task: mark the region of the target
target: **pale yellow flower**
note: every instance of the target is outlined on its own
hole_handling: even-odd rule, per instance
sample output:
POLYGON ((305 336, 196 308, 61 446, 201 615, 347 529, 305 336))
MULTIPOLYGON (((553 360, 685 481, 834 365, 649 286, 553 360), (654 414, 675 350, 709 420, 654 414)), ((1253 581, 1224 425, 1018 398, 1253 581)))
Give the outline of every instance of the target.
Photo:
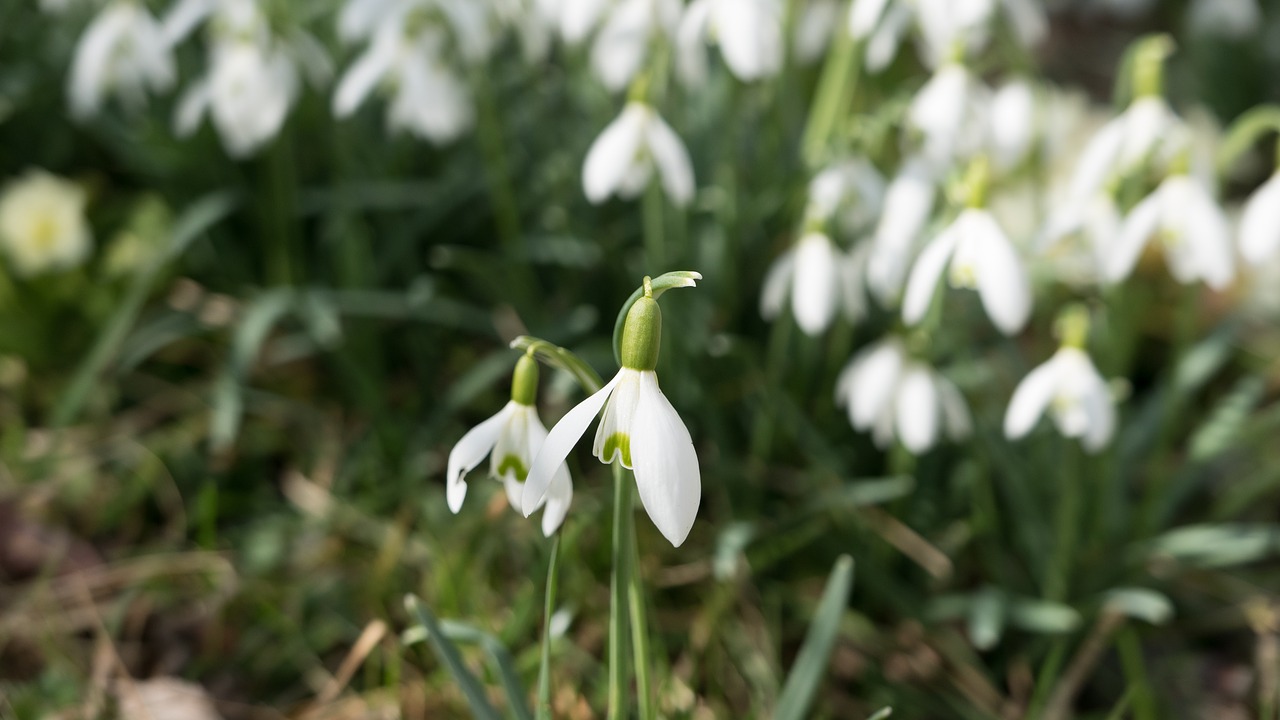
POLYGON ((83 190, 73 182, 38 169, 32 169, 20 178, 9 183, 0 196, 0 245, 9 264, 17 275, 31 275, 76 266, 86 258, 91 248, 91 234, 85 215, 86 196, 83 190))

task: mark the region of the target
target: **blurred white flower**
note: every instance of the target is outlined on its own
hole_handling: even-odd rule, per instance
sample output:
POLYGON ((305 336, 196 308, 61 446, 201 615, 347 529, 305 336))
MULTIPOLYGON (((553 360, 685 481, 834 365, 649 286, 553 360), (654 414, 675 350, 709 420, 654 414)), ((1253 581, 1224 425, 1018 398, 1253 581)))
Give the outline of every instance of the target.
POLYGON ((932 171, 923 159, 916 157, 906 160, 886 190, 883 208, 873 238, 867 269, 867 278, 870 289, 882 305, 889 306, 897 301, 918 238, 928 222, 933 210, 937 189, 932 171))
POLYGON ((175 73, 173 56, 160 24, 141 3, 131 0, 118 0, 106 6, 88 26, 77 45, 71 68, 67 91, 72 113, 81 118, 97 114, 108 95, 116 94, 128 105, 135 109, 145 104, 147 89, 158 92, 168 89, 174 83, 175 73))
POLYGON ((847 255, 840 252, 826 233, 811 231, 804 234, 794 247, 779 257, 770 268, 765 278, 761 298, 761 315, 766 320, 776 319, 789 299, 791 309, 798 325, 808 336, 817 336, 829 327, 838 309, 842 307, 849 319, 858 320, 866 314, 864 280, 865 267, 869 246, 864 243, 847 255))
POLYGON ((1007 410, 1004 423, 1005 434, 1010 439, 1017 439, 1026 435, 1047 410, 1061 434, 1070 438, 1079 438, 1087 451, 1096 452, 1108 444, 1114 433, 1116 422, 1115 408, 1108 385, 1098 372, 1089 357, 1082 349, 1072 346, 1063 346, 1049 360, 1031 371, 1016 388, 1007 410))
POLYGON ((33 169, 8 184, 0 197, 0 246, 16 275, 31 275, 73 267, 84 261, 91 249, 91 233, 84 214, 87 200, 84 191, 74 183, 41 170, 33 169))
POLYGON ((327 55, 316 40, 298 29, 286 39, 275 34, 261 8, 254 0, 180 0, 166 19, 166 33, 175 41, 191 30, 206 16, 211 17, 210 67, 206 76, 191 85, 179 101, 174 122, 176 133, 181 136, 191 135, 208 112, 228 152, 234 156, 245 156, 254 152, 278 134, 300 89, 299 64, 316 85, 326 79, 331 69, 327 55))
POLYGON ((633 101, 627 103, 621 114, 601 132, 588 151, 583 168, 583 188, 588 201, 598 204, 614 194, 622 198, 632 198, 641 193, 649 183, 656 166, 663 188, 672 202, 679 206, 687 205, 693 196, 695 183, 692 166, 688 153, 679 137, 652 107, 643 102, 633 101))
POLYGON ((1264 24, 1262 11, 1256 0, 1193 0, 1188 10, 1188 23, 1191 31, 1207 35, 1213 35, 1232 40, 1239 40, 1257 34, 1264 24))
POLYGON ((879 72, 893 60, 901 40, 914 24, 919 32, 919 51, 927 66, 936 68, 949 61, 961 60, 982 50, 991 38, 991 27, 997 16, 997 10, 1002 10, 1017 40, 1028 48, 1043 39, 1047 29, 1045 10, 1037 0, 854 0, 850 7, 848 26, 853 38, 866 43, 865 60, 869 72, 879 72))
POLYGON ((955 55, 958 47, 966 54, 977 52, 985 45, 989 37, 989 27, 996 8, 995 0, 914 0, 916 7, 916 18, 920 28, 926 62, 935 68, 955 55))
POLYGON ((1239 230, 1240 251, 1245 260, 1253 264, 1260 263, 1275 255, 1280 246, 1280 172, 1277 172, 1254 191, 1245 204, 1239 230))
POLYGON ((912 453, 926 452, 943 436, 953 440, 963 439, 971 432, 971 422, 965 402, 956 387, 926 364, 909 356, 901 340, 891 336, 855 356, 838 377, 836 391, 836 404, 847 408, 851 425, 859 431, 871 431, 876 446, 885 447, 896 437, 912 453))
POLYGON ((977 208, 967 208, 926 246, 915 263, 907 283, 903 306, 903 317, 906 324, 913 325, 924 319, 941 277, 949 267, 948 279, 951 286, 977 289, 987 314, 1000 331, 1007 335, 1015 334, 1024 326, 1030 315, 1032 300, 1029 277, 1017 252, 988 210, 977 208))
POLYGON ((793 54, 801 64, 810 64, 821 58, 830 44, 835 33, 840 30, 840 4, 835 0, 807 0, 800 9, 792 34, 793 54))
POLYGON ((819 221, 824 222, 836 217, 843 229, 853 231, 861 230, 878 219, 886 191, 885 180, 879 171, 869 162, 862 158, 850 158, 833 164, 821 171, 809 182, 805 222, 819 221))
MULTIPOLYGON (((470 430, 455 445, 448 458, 446 497, 450 510, 455 514, 460 511, 467 491, 465 476, 486 457, 490 458, 490 476, 502 481, 512 507, 521 511, 524 483, 535 458, 545 443, 548 433, 538 416, 536 408, 512 399, 496 414, 470 430)), ((541 524, 545 536, 550 536, 562 524, 572 500, 573 490, 568 468, 562 460, 552 471, 543 495, 526 516, 546 504, 541 524)))
POLYGON ((864 61, 869 71, 875 73, 884 69, 894 58, 902 39, 910 28, 914 17, 912 9, 906 0, 853 0, 850 7, 848 25, 849 31, 857 41, 865 42, 864 61))
POLYGON ((914 97, 908 111, 907 125, 923 135, 923 156, 940 168, 949 168, 958 159, 969 157, 980 148, 984 138, 988 90, 963 65, 949 62, 938 69, 914 97))
POLYGON ((690 85, 699 85, 704 81, 707 73, 703 43, 708 39, 715 39, 730 70, 740 81, 749 82, 776 74, 781 68, 784 48, 783 35, 783 8, 778 0, 694 0, 686 9, 678 30, 678 66, 683 80, 690 85))
POLYGON ((1151 239, 1158 238, 1171 273, 1180 283, 1187 283, 1202 280, 1213 289, 1220 290, 1226 287, 1234 277, 1234 258, 1229 226, 1224 213, 1202 182, 1185 174, 1176 174, 1168 177, 1149 195, 1135 206, 1125 218, 1114 246, 1103 248, 1102 266, 1105 280, 1118 283, 1131 273, 1143 250, 1151 239))
POLYGON ((443 62, 445 38, 438 27, 425 27, 411 37, 397 18, 390 17, 379 26, 367 50, 354 62, 341 79, 333 98, 333 114, 340 118, 350 116, 380 84, 387 86, 392 96, 387 115, 388 126, 393 130, 404 129, 430 141, 440 143, 452 140, 471 127, 474 115, 467 87, 443 62))
POLYGON ((591 61, 593 69, 603 84, 611 90, 617 91, 626 87, 642 68, 656 37, 674 36, 680 19, 681 5, 679 0, 622 0, 610 9, 593 42, 591 50, 591 61))
POLYGON ((1036 101, 1035 92, 1030 84, 1024 80, 1014 80, 1005 84, 993 94, 988 110, 989 145, 995 165, 1003 169, 1009 169, 1019 164, 1028 154, 1033 145, 1036 134, 1036 101))

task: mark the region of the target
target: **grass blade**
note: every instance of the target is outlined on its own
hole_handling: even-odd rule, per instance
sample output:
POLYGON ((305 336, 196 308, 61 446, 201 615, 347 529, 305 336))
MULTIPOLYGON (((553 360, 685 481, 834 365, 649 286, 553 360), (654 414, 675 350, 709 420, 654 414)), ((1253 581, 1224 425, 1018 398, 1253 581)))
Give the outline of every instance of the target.
POLYGON ((457 648, 450 639, 446 637, 435 617, 420 599, 409 594, 405 599, 406 608, 426 630, 427 636, 440 659, 445 665, 462 691, 472 712, 472 716, 478 720, 501 720, 501 717, 489 701, 483 688, 478 680, 465 665, 457 648))
POLYGON ((445 637, 455 642, 477 644, 482 648, 489 657, 497 671, 500 680, 507 695, 512 714, 519 720, 534 720, 527 706, 527 695, 515 667, 515 661, 509 651, 496 637, 468 624, 443 619, 439 624, 445 637))
POLYGON ((557 533, 553 541, 548 569, 544 607, 544 622, 538 682, 538 695, 536 703, 537 720, 551 720, 552 716, 551 704, 550 661, 551 631, 551 622, 554 611, 558 586, 558 574, 560 535, 557 533))
POLYGON ((839 558, 829 578, 821 600, 799 653, 781 693, 775 720, 802 720, 809 716, 808 711, 818 686, 823 677, 838 632, 841 619, 853 581, 853 559, 846 555, 839 558))

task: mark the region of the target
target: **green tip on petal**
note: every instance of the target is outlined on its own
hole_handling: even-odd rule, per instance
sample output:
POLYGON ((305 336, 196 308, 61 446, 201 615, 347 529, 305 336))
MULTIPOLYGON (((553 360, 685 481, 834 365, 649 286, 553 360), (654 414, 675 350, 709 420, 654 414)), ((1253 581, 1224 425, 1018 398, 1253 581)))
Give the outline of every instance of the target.
POLYGON ((508 454, 502 458, 496 472, 499 478, 506 477, 509 472, 514 474, 515 478, 521 482, 526 480, 528 473, 528 468, 522 460, 517 456, 508 454))
POLYGON ((615 432, 606 439, 604 445, 601 460, 607 463, 611 462, 616 455, 620 455, 624 467, 632 467, 630 444, 630 439, 628 435, 620 432, 615 432))

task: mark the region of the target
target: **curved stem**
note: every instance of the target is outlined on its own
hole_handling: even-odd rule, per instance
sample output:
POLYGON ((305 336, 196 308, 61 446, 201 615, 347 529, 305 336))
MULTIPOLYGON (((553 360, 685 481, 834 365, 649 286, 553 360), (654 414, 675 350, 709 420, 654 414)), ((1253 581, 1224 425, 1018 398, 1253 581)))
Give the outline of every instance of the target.
POLYGON ((627 472, 618 461, 612 465, 615 486, 613 544, 608 660, 608 719, 621 720, 628 717, 630 673, 628 665, 628 641, 629 629, 628 596, 631 572, 630 539, 634 531, 631 523, 632 513, 632 492, 627 472))

